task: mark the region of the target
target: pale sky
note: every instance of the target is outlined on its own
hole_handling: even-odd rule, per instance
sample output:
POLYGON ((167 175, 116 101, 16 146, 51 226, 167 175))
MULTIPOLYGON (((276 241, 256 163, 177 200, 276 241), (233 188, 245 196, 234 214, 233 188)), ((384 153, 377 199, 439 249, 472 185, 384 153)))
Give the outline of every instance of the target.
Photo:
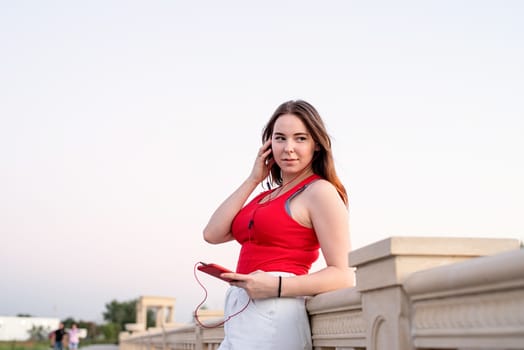
MULTIPOLYGON (((101 322, 105 304, 112 300, 127 301, 144 294, 176 297, 175 320, 186 323, 204 294, 193 277, 193 265, 200 260, 235 268, 239 245, 233 242, 215 247, 202 241, 202 230, 216 206, 248 176, 258 148, 263 125, 281 102, 301 97, 314 105, 323 117, 332 138, 337 169, 350 194, 351 241, 355 249, 392 236, 443 236, 524 238, 524 102, 524 2, 520 1, 174 1, 0 1, 0 316, 13 316, 19 313, 101 322)), ((221 309, 227 284, 201 276, 209 291, 208 307, 221 309)))

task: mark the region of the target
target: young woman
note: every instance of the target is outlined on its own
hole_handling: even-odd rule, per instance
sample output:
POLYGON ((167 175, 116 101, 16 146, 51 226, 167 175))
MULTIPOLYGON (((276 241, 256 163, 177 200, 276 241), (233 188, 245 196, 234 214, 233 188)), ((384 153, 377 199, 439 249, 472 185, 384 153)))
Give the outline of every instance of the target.
POLYGON ((76 323, 72 323, 72 328, 68 331, 69 343, 69 350, 77 350, 79 345, 80 331, 77 327, 76 323))
POLYGON ((347 192, 336 174, 330 140, 321 117, 312 105, 302 100, 286 102, 279 106, 265 127, 262 134, 263 144, 259 150, 253 167, 249 176, 215 211, 204 230, 204 238, 208 243, 216 244, 236 240, 242 245, 235 273, 225 273, 221 276, 234 279, 226 296, 225 317, 235 314, 247 304, 247 308, 227 321, 224 326, 225 336, 219 350, 240 349, 296 350, 312 348, 311 335, 304 297, 351 286, 353 280, 348 264, 348 255, 350 248, 347 192), (245 206, 247 200, 258 185, 266 179, 269 186, 278 186, 257 195, 245 206), (320 247, 327 267, 313 273, 309 273, 311 266, 319 256, 320 247))

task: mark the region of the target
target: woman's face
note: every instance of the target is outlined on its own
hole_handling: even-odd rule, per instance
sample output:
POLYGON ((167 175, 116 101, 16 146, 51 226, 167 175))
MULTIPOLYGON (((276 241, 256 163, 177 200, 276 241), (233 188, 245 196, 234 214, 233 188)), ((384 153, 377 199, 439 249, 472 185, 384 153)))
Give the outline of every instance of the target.
POLYGON ((282 171, 283 178, 298 173, 307 167, 311 167, 311 162, 315 149, 315 142, 304 124, 300 118, 292 114, 284 114, 277 119, 274 125, 272 137, 272 145, 273 157, 282 171))

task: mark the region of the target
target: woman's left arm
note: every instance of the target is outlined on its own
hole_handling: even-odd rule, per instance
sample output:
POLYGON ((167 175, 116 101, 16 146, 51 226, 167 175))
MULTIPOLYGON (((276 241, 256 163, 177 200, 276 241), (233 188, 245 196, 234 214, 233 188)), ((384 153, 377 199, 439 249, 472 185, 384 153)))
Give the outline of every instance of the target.
POLYGON ((349 214, 347 208, 333 185, 325 180, 319 180, 309 186, 304 193, 311 223, 316 233, 326 263, 326 267, 311 274, 287 278, 283 279, 282 283, 281 296, 314 295, 329 291, 353 286, 353 271, 349 268, 348 255, 350 251, 349 214))

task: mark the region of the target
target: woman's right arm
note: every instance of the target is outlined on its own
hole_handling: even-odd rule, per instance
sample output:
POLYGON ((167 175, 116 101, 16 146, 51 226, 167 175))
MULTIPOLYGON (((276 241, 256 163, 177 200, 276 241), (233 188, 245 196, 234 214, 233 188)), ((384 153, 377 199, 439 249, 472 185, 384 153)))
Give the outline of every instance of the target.
POLYGON ((258 184, 258 183, 248 179, 243 182, 241 186, 228 197, 216 210, 211 217, 203 232, 204 240, 209 243, 216 244, 223 243, 232 240, 231 225, 234 218, 258 184))
POLYGON ((266 158, 271 152, 270 144, 272 142, 269 140, 260 148, 250 176, 215 210, 210 219, 203 232, 204 240, 209 243, 216 244, 227 242, 234 239, 231 232, 231 225, 234 218, 243 206, 251 194, 262 180, 267 177, 273 161, 266 164, 266 158))

